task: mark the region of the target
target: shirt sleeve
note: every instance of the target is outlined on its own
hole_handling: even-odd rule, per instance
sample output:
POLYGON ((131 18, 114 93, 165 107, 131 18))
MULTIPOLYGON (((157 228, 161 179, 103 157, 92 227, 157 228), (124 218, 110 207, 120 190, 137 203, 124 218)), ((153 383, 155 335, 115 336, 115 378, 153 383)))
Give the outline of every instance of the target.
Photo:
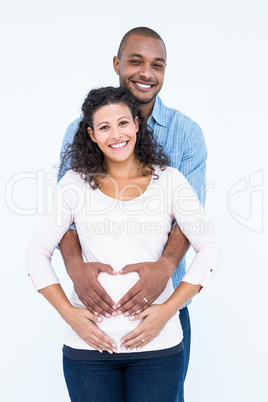
MULTIPOLYGON (((79 118, 75 120, 67 127, 67 129, 63 138, 60 154, 60 161, 62 161, 62 158, 64 153, 67 149, 68 145, 72 143, 74 136, 78 128, 80 120, 82 120, 79 118)), ((69 164, 68 164, 63 171, 58 170, 57 181, 58 182, 59 182, 66 172, 70 169, 69 164)))
POLYGON ((174 169, 172 183, 172 212, 181 230, 188 239, 196 254, 190 266, 182 280, 186 282, 204 287, 212 276, 214 272, 219 265, 221 260, 221 252, 219 242, 215 233, 215 228, 213 223, 206 214, 193 188, 182 174, 178 171, 174 169))
MULTIPOLYGON (((62 157, 64 153, 67 149, 68 145, 72 143, 75 134, 78 128, 79 124, 79 122, 82 120, 79 118, 75 120, 68 126, 63 139, 60 154, 60 161, 62 161, 62 157)), ((60 170, 58 171, 57 180, 58 183, 65 174, 70 168, 69 163, 68 163, 64 170, 60 170)), ((75 224, 72 224, 69 228, 69 230, 76 230, 76 228, 75 224)))
POLYGON ((29 275, 36 290, 38 290, 53 284, 60 283, 51 265, 51 260, 55 249, 73 221, 74 219, 74 214, 72 205, 72 186, 68 183, 68 179, 65 174, 61 182, 56 187, 52 198, 48 204, 46 212, 41 218, 30 240, 26 253, 26 268, 29 275))
POLYGON ((206 191, 206 170, 207 150, 205 141, 203 133, 201 129, 197 123, 193 122, 189 134, 185 137, 184 150, 182 159, 181 164, 179 170, 186 178, 193 188, 203 206, 205 205, 206 191))

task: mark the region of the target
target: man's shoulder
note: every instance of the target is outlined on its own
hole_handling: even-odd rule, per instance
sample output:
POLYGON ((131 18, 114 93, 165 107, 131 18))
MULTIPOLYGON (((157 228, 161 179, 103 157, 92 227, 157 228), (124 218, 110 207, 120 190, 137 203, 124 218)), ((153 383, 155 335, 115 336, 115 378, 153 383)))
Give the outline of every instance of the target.
POLYGON ((178 124, 183 125, 185 129, 190 129, 195 126, 199 127, 197 123, 190 117, 179 110, 172 107, 166 106, 163 102, 159 96, 157 102, 158 103, 157 108, 159 116, 161 116, 163 121, 167 127, 171 124, 178 124))
POLYGON ((72 132, 70 131, 76 131, 78 127, 81 120, 81 117, 78 117, 69 124, 66 131, 72 132))

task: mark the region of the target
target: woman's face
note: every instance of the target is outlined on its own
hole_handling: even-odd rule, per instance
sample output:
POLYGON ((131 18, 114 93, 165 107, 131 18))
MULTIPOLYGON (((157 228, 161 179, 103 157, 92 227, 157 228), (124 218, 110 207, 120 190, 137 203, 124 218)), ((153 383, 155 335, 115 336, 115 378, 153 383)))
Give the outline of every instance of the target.
POLYGON ((128 159, 135 158, 134 149, 136 141, 136 133, 139 131, 138 118, 137 116, 134 121, 129 107, 122 103, 112 104, 103 106, 94 113, 93 118, 93 126, 94 130, 88 127, 88 132, 92 140, 97 143, 104 155, 105 161, 120 162, 127 161, 128 159))

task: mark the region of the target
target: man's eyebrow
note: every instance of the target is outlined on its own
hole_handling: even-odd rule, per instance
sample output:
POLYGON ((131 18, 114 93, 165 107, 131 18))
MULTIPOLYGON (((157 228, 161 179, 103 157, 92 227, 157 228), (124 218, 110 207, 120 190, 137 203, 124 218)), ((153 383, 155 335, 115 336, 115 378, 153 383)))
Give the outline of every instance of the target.
MULTIPOLYGON (((129 55, 128 58, 136 57, 141 58, 142 58, 144 57, 140 54, 136 53, 133 53, 129 55)), ((164 58, 160 57, 156 57, 154 60, 154 61, 158 61, 161 62, 166 63, 166 60, 164 58)))
POLYGON ((142 58, 143 56, 137 53, 133 53, 128 56, 129 58, 133 57, 137 57, 142 58))

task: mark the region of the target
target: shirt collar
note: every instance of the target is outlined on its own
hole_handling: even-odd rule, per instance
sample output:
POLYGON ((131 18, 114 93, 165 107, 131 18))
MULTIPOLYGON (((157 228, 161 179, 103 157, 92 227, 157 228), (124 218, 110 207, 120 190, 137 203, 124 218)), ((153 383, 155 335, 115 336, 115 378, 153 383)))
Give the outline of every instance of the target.
POLYGON ((163 103, 158 95, 157 94, 155 101, 152 113, 149 119, 149 121, 152 117, 156 122, 156 123, 162 126, 167 127, 167 114, 163 112, 166 107, 163 103))

